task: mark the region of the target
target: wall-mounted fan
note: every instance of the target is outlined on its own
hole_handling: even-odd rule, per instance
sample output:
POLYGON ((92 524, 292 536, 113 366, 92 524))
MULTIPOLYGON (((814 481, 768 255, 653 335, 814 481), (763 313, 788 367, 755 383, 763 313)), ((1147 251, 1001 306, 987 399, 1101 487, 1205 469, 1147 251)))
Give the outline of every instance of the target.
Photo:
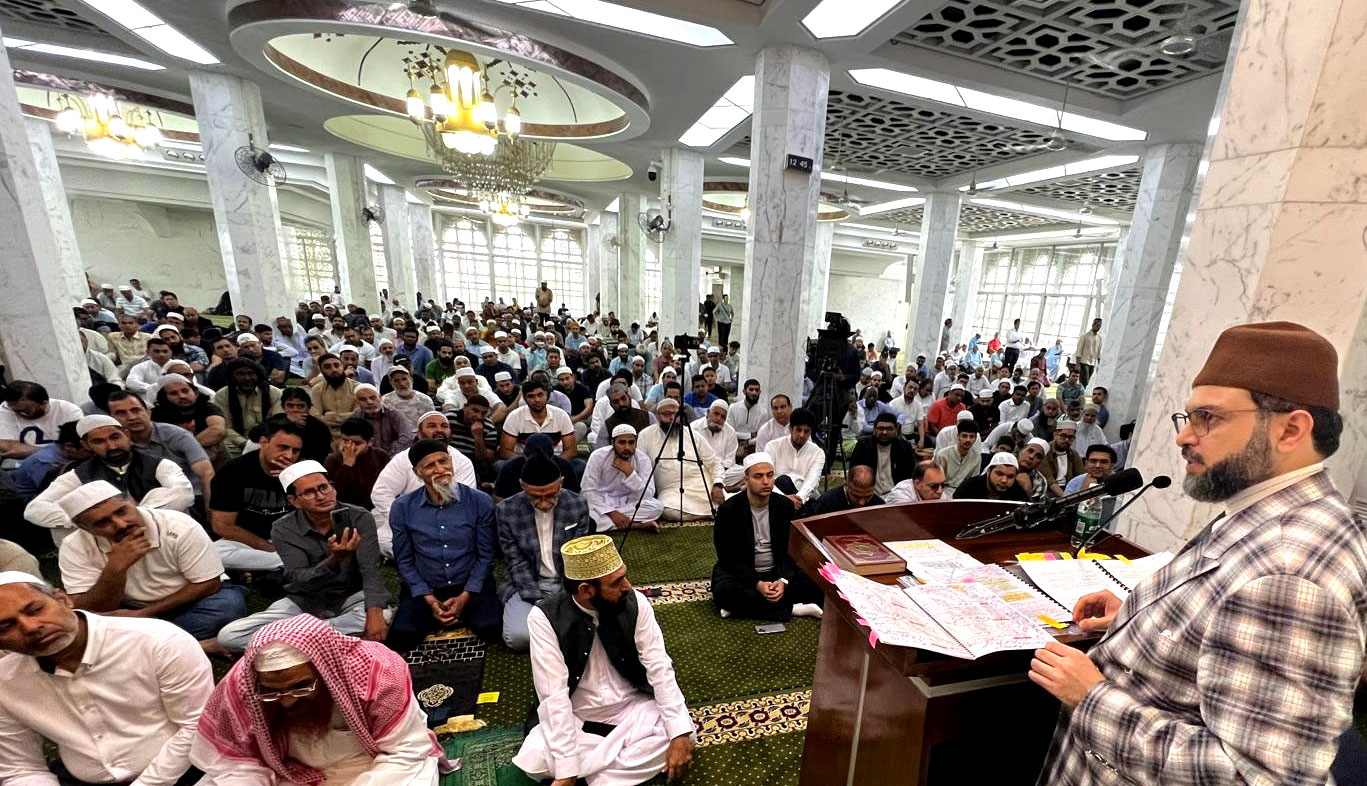
POLYGON ((287 182, 287 173, 283 165, 269 152, 255 146, 253 137, 249 134, 249 145, 238 148, 234 154, 235 161, 242 173, 255 182, 270 187, 281 185, 287 182))
POLYGON ((638 214, 638 223, 648 239, 652 242, 658 243, 662 242, 670 227, 671 221, 659 210, 649 210, 638 214))
POLYGON ((603 239, 603 243, 605 247, 615 250, 620 248, 622 244, 618 235, 616 234, 612 234, 604 237, 603 239))
POLYGON ((364 206, 361 213, 364 222, 373 222, 377 224, 383 224, 385 217, 385 210, 381 207, 376 205, 364 206))

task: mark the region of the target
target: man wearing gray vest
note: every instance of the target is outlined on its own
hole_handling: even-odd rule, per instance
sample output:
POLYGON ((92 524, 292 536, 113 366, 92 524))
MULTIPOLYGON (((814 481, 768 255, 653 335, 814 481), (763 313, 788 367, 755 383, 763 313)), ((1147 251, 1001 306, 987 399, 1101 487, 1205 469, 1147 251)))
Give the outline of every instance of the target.
POLYGON ((600 534, 568 540, 561 548, 565 592, 536 603, 528 618, 534 682, 539 702, 536 724, 512 762, 535 780, 552 779, 552 786, 571 786, 581 777, 599 786, 625 786, 642 783, 663 772, 671 783, 684 779, 691 765, 694 728, 651 606, 628 582, 625 567, 609 536, 600 534))

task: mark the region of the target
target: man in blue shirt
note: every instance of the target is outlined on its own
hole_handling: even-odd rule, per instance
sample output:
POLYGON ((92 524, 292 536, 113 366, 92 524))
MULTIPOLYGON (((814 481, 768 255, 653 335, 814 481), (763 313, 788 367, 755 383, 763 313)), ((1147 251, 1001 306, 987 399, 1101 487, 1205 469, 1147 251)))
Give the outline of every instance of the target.
POLYGON ((710 387, 705 377, 701 374, 695 374, 691 379, 691 391, 683 397, 682 403, 698 412, 704 412, 718 397, 710 392, 710 387))
POLYGON ((390 508, 389 522, 393 535, 394 558, 407 592, 392 620, 386 644, 398 652, 408 652, 434 630, 463 623, 488 643, 499 639, 502 611, 491 573, 496 544, 493 502, 486 494, 457 482, 445 442, 424 439, 410 447, 408 455, 416 475, 423 481, 423 488, 399 496, 390 508))
POLYGON ((427 365, 433 358, 432 351, 422 344, 418 343, 419 333, 417 327, 405 326, 401 335, 401 343, 396 347, 395 356, 400 357, 406 357, 411 361, 413 370, 419 374, 423 373, 427 365))

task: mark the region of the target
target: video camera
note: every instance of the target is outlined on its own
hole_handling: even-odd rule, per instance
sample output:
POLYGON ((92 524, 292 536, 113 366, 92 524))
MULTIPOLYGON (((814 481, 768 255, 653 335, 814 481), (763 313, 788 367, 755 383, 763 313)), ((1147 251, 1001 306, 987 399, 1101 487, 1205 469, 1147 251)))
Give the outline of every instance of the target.
POLYGON ((676 353, 691 353, 700 348, 701 344, 697 337, 684 334, 675 335, 672 342, 676 353))
POLYGON ((853 334, 848 321, 838 312, 825 312, 826 327, 818 330, 817 338, 807 340, 807 354, 819 366, 837 361, 849 348, 849 339, 853 334))

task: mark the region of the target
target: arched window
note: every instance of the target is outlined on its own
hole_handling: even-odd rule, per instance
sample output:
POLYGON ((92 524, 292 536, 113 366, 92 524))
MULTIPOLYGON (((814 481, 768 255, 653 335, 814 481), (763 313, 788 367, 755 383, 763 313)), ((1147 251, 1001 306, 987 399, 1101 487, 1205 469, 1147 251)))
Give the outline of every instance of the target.
POLYGON ((337 281, 336 265, 330 237, 320 229, 284 224, 282 228, 282 237, 292 292, 297 298, 316 299, 325 294, 332 295, 337 281))
MULTIPOLYGON (((368 226, 372 250, 372 257, 375 273, 377 292, 389 289, 389 277, 382 228, 378 222, 370 221, 368 226)), ((386 301, 386 307, 383 311, 386 315, 392 310, 390 301, 386 301)), ((392 301, 392 292, 389 300, 392 301)))
MULTIPOLYGON (((658 244, 647 241, 643 245, 641 289, 643 311, 640 315, 622 314, 618 316, 626 323, 635 320, 644 323, 652 313, 658 314, 661 310, 662 296, 662 267, 658 252, 658 244)), ((623 311, 630 310, 624 307, 623 311)))
POLYGON ((478 311, 477 305, 492 294, 490 270, 490 249, 484 221, 461 217, 447 221, 442 229, 439 242, 441 268, 447 299, 458 299, 478 311))
POLYGON ((556 311, 561 303, 565 303, 572 314, 583 314, 586 310, 585 264, 582 245, 582 235, 581 231, 562 228, 540 227, 541 240, 540 244, 541 280, 545 280, 555 296, 551 308, 552 312, 556 311))

